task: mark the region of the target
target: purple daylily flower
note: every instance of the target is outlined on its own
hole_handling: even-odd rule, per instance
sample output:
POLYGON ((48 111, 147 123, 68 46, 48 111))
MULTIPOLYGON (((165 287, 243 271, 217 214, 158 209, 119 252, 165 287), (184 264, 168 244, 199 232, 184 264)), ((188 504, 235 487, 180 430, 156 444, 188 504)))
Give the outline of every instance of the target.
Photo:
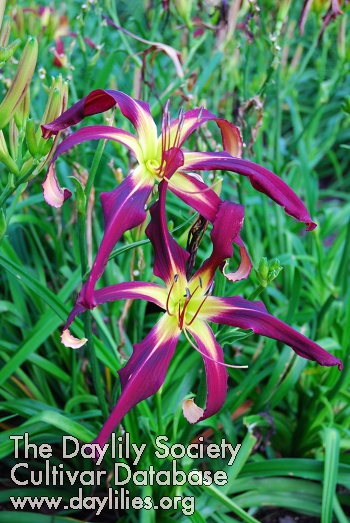
MULTIPOLYGON (((119 91, 99 89, 92 92, 85 98, 78 102, 50 124, 42 126, 43 136, 47 138, 70 126, 79 122, 87 116, 102 112, 118 105, 123 115, 130 120, 137 132, 137 136, 121 129, 100 125, 88 126, 77 131, 64 140, 57 148, 52 158, 43 187, 45 200, 50 204, 58 208, 71 195, 70 190, 60 187, 56 178, 54 164, 58 156, 74 146, 88 140, 101 139, 110 139, 123 144, 132 152, 138 163, 118 187, 109 193, 102 193, 101 198, 104 217, 104 235, 88 279, 80 293, 78 302, 89 308, 95 307, 94 292, 97 281, 102 274, 112 249, 124 232, 142 223, 146 217, 145 205, 154 185, 164 179, 168 180, 168 189, 177 195, 213 224, 218 219, 222 201, 216 193, 202 182, 199 176, 192 173, 193 170, 220 169, 230 170, 248 177, 253 187, 267 195, 284 208, 286 213, 307 224, 309 231, 316 227, 303 203, 284 181, 270 171, 259 165, 241 158, 242 141, 239 129, 227 121, 217 117, 203 108, 181 113, 177 119, 171 121, 168 110, 164 113, 161 133, 158 138, 156 125, 151 115, 148 104, 134 99, 119 91), (194 130, 208 121, 215 121, 221 131, 225 151, 216 153, 190 153, 181 149, 185 141, 194 130)), ((238 271, 225 276, 232 281, 247 277, 251 269, 251 262, 239 234, 233 241, 239 246, 242 261, 238 271)))
MULTIPOLYGON (((155 252, 154 274, 164 281, 166 287, 154 283, 138 282, 120 283, 94 292, 94 299, 97 304, 128 298, 145 299, 164 309, 165 313, 142 342, 134 346, 134 351, 126 365, 119 372, 122 389, 121 396, 94 443, 105 445, 113 431, 132 407, 157 392, 162 384, 181 333, 185 334, 190 344, 203 356, 207 383, 206 408, 200 408, 191 400, 183 401, 183 413, 191 424, 205 419, 219 411, 226 398, 228 375, 225 366, 222 349, 207 322, 229 325, 245 329, 252 329, 255 333, 281 341, 291 347, 299 356, 316 361, 321 365, 342 367, 341 361, 292 328, 268 313, 262 302, 251 302, 240 297, 212 297, 214 273, 224 260, 232 255, 232 242, 242 228, 244 208, 240 205, 223 202, 212 232, 213 250, 211 255, 188 281, 186 274, 186 263, 190 254, 179 246, 168 232, 165 213, 166 181, 159 184, 159 200, 150 208, 151 220, 146 230, 155 252), (232 229, 226 226, 228 221, 232 224, 232 229)), ((73 338, 68 329, 76 316, 87 309, 78 303, 69 316, 62 335, 64 345, 77 347, 86 341, 73 338)))

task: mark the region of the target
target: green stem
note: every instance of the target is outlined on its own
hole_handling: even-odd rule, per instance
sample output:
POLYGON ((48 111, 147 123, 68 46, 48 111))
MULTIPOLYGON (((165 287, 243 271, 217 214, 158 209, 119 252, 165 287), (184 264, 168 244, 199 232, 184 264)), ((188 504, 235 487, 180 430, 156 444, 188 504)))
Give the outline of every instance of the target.
MULTIPOLYGON (((132 60, 134 61, 137 66, 141 68, 142 64, 141 60, 135 53, 131 48, 127 39, 125 35, 122 31, 119 31, 119 35, 125 48, 131 59, 132 60)), ((117 3, 112 2, 113 6, 109 5, 108 6, 109 2, 106 2, 107 6, 107 9, 113 22, 120 27, 121 25, 117 12, 117 8, 116 7, 117 3)))
POLYGON ((87 181, 85 189, 86 203, 87 206, 88 204, 90 194, 94 181, 100 161, 101 161, 102 156, 106 142, 106 140, 100 140, 96 149, 92 164, 87 181))
POLYGON ((282 114, 281 83, 281 67, 279 64, 278 69, 276 76, 276 100, 275 123, 275 168, 278 175, 280 175, 281 163, 280 139, 282 132, 282 114))
POLYGON ((158 428, 158 434, 160 435, 164 435, 163 415, 162 410, 162 402, 161 398, 162 390, 161 388, 155 395, 156 410, 157 414, 158 428))
POLYGON ((36 169, 37 165, 32 165, 24 175, 23 175, 15 181, 14 180, 14 176, 12 175, 9 176, 9 180, 2 193, 0 197, 0 208, 2 207, 7 200, 17 189, 21 184, 26 183, 33 172, 36 169))
MULTIPOLYGON (((78 212, 78 236, 82 278, 84 278, 88 270, 88 261, 86 243, 86 216, 89 197, 103 152, 105 140, 100 140, 95 153, 85 189, 86 204, 83 209, 83 212, 78 212)), ((91 369, 93 383, 96 394, 104 417, 107 418, 109 414, 109 410, 103 389, 100 371, 93 340, 91 311, 86 311, 84 315, 84 319, 85 335, 87 339, 87 347, 91 369)))
POLYGON ((264 287, 261 285, 259 285, 252 293, 247 299, 250 301, 253 301, 256 297, 260 295, 262 291, 264 291, 266 287, 264 287))
MULTIPOLYGON (((251 257, 254 261, 256 258, 256 252, 255 248, 256 242, 252 229, 250 220, 246 220, 245 223, 245 232, 250 253, 253 253, 251 257)), ((242 205, 245 205, 245 200, 244 193, 242 185, 244 182, 243 180, 236 184, 238 185, 237 186, 238 200, 242 205)))
MULTIPOLYGON (((95 350, 93 338, 92 326, 91 311, 86 311, 84 314, 84 321, 85 335, 87 339, 87 348, 91 369, 92 378, 95 390, 103 416, 107 418, 109 414, 109 411, 107 403, 103 390, 99 366, 95 350)), ((78 213, 78 235, 82 277, 84 277, 88 269, 86 242, 86 212, 82 213, 78 213)))

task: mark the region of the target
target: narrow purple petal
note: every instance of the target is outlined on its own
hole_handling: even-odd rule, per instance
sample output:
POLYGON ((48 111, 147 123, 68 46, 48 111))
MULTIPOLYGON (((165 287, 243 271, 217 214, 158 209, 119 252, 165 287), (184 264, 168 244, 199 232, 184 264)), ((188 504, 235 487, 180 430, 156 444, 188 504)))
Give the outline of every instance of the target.
POLYGON ((282 342, 289 346, 300 356, 307 359, 315 361, 324 366, 331 366, 338 365, 340 371, 343 366, 341 360, 327 352, 317 344, 280 320, 269 314, 264 305, 260 302, 251 302, 240 297, 219 298, 215 297, 208 297, 197 317, 217 323, 238 327, 244 329, 251 329, 257 334, 265 336, 282 342))
POLYGON ((211 232, 211 236, 213 247, 212 253, 209 258, 205 261, 193 277, 193 280, 197 280, 200 277, 202 281, 203 289, 207 289, 210 285, 213 279, 216 270, 227 258, 231 258, 233 253, 232 242, 238 237, 242 227, 244 218, 244 206, 227 201, 223 201, 220 206, 211 232))
POLYGON ((75 132, 63 140, 56 149, 50 163, 55 162, 58 156, 62 154, 74 146, 75 146, 87 141, 105 139, 116 141, 126 146, 134 154, 137 159, 140 155, 141 151, 138 139, 130 133, 124 130, 105 125, 95 125, 93 126, 87 126, 75 132))
POLYGON ((248 177, 252 186, 257 190, 265 194, 277 203, 282 206, 287 214, 308 225, 307 230, 313 230, 316 226, 303 203, 290 187, 280 178, 274 173, 263 167, 248 160, 233 157, 225 152, 215 153, 194 153, 185 153, 185 162, 182 170, 216 170, 218 169, 232 171, 248 177))
MULTIPOLYGON (((42 130, 42 136, 47 139, 56 134, 60 131, 78 123, 85 117, 84 106, 85 98, 84 98, 65 111, 57 118, 52 122, 41 126, 42 130)), ((106 110, 114 106, 111 104, 106 110)))
MULTIPOLYGON (((249 275, 252 267, 250 259, 245 247, 239 235, 243 222, 244 213, 243 206, 228 202, 223 202, 218 195, 195 176, 179 172, 176 172, 171 179, 169 190, 175 194, 186 203, 192 207, 214 225, 211 235, 213 242, 213 253, 209 260, 205 262, 201 269, 202 272, 201 277, 206 273, 205 279, 207 283, 211 280, 216 269, 220 264, 220 269, 228 280, 235 281, 245 278, 249 275), (241 257, 241 262, 237 272, 226 274, 224 270, 225 265, 224 260, 232 257, 232 242, 239 246, 241 257)), ((184 153, 185 164, 186 158, 189 153, 184 153)))
POLYGON ((45 201, 55 207, 60 207, 66 199, 70 197, 72 193, 66 188, 61 189, 56 178, 55 166, 55 162, 58 157, 72 147, 89 140, 110 139, 123 144, 132 151, 136 158, 141 158, 142 151, 137 138, 128 132, 108 126, 89 126, 75 132, 60 143, 50 161, 46 177, 42 185, 45 201))
POLYGON ((186 327, 194 338, 199 350, 202 354, 206 373, 207 393, 206 406, 204 410, 196 409, 199 417, 193 415, 193 408, 191 408, 191 416, 186 416, 186 408, 184 408, 184 414, 192 424, 205 419, 215 414, 220 410, 226 399, 228 374, 224 364, 223 351, 221 347, 216 341, 214 334, 208 325, 203 321, 197 319, 195 323, 195 327, 186 327))
POLYGON ((151 115, 148 103, 134 99, 122 92, 114 90, 105 90, 99 89, 93 91, 86 97, 78 102, 51 123, 43 125, 42 128, 44 138, 48 138, 62 130, 78 123, 86 117, 92 115, 104 112, 118 104, 123 115, 130 120, 137 131, 141 146, 144 151, 148 150, 150 157, 155 157, 157 145, 157 129, 154 121, 151 115))
MULTIPOLYGON (((200 108, 202 109, 195 109, 185 112, 182 118, 180 139, 178 145, 176 146, 181 147, 188 137, 200 126, 210 121, 213 121, 217 124, 221 131, 224 149, 233 156, 241 157, 243 141, 239 129, 226 120, 217 117, 206 109, 200 108)), ((171 122, 170 129, 170 143, 173 145, 180 122, 178 118, 171 122)))
MULTIPOLYGON (((194 175, 187 174, 180 172, 176 172, 171 179, 171 183, 169 186, 169 190, 176 195, 187 204, 201 214, 204 218, 213 223, 220 205, 222 201, 219 196, 202 181, 194 175)), ((184 153, 185 163, 188 153, 184 153)))
POLYGON ((136 129, 140 118, 140 112, 146 113, 145 119, 149 118, 153 120, 150 112, 148 103, 134 99, 122 92, 114 90, 108 90, 98 89, 93 91, 87 96, 79 101, 67 110, 60 116, 52 122, 48 124, 42 125, 43 137, 48 138, 62 130, 78 123, 88 116, 104 112, 118 104, 123 115, 129 119, 136 129))
POLYGON ((184 162, 184 154, 178 147, 173 147, 163 152, 162 162, 165 164, 162 167, 162 177, 168 181, 172 178, 175 173, 183 166, 184 162))
MULTIPOLYGON (((124 299, 143 299, 153 303, 164 309, 166 308, 166 301, 167 293, 164 287, 153 283, 132 281, 131 282, 121 283, 105 287, 94 292, 94 301, 97 305, 101 305, 107 302, 111 302, 124 299)), ((80 303, 77 303, 69 314, 63 330, 68 329, 76 317, 88 309, 80 303)))
POLYGON ((182 248, 172 237, 169 233, 167 226, 165 207, 165 202, 167 185, 165 181, 159 184, 159 200, 150 208, 151 220, 146 229, 146 233, 150 240, 154 248, 155 255, 154 266, 154 274, 162 279, 169 288, 172 285, 175 277, 179 278, 179 286, 182 281, 184 289, 186 282, 186 263, 190 254, 182 248))
POLYGON ((96 305, 93 295, 95 286, 97 281, 101 276, 108 261, 108 258, 113 248, 124 232, 141 224, 146 219, 145 205, 154 184, 153 180, 149 180, 149 176, 145 176, 140 166, 128 176, 117 188, 110 192, 101 194, 101 199, 104 218, 104 234, 89 276, 80 293, 78 301, 87 308, 92 308, 96 305))
POLYGON ((121 421, 124 416, 138 403, 156 393, 163 384, 169 364, 173 355, 180 335, 180 331, 175 320, 165 314, 142 342, 134 346, 133 354, 125 366, 119 372, 122 389, 122 393, 117 403, 94 442, 103 445, 107 442, 111 434, 121 421))

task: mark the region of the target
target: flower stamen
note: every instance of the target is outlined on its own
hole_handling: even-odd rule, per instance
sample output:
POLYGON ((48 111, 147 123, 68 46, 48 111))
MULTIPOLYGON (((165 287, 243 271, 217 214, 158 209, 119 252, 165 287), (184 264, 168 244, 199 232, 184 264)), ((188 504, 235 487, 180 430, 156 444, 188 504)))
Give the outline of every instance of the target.
POLYGON ((182 311, 181 312, 180 302, 179 305, 179 322, 178 324, 180 329, 183 329, 184 320, 186 311, 186 309, 192 298, 195 294, 199 287, 199 284, 195 289, 191 295, 190 291, 186 286, 185 291, 186 289, 186 293, 184 296, 186 299, 183 305, 182 311))
POLYGON ((198 124, 202 119, 203 112, 204 108, 205 107, 201 106, 197 119, 198 124))
POLYGON ((184 329, 184 333, 188 341, 195 350, 201 354, 203 358, 206 358, 220 365, 231 368, 248 368, 248 365, 237 365, 227 364, 223 362, 221 362, 213 358, 212 358, 200 350, 198 346, 190 339, 186 329, 184 329))
POLYGON ((169 316, 174 316, 174 314, 170 313, 169 306, 169 302, 171 293, 175 283, 178 281, 178 274, 175 274, 173 283, 172 284, 169 290, 166 302, 166 312, 167 312, 169 316))
MULTIPOLYGON (((206 295, 202 301, 196 312, 191 320, 187 325, 189 326, 193 323, 206 300, 212 294, 214 287, 214 280, 209 287, 206 295)), ((200 285, 202 288, 202 281, 200 277, 200 285)))

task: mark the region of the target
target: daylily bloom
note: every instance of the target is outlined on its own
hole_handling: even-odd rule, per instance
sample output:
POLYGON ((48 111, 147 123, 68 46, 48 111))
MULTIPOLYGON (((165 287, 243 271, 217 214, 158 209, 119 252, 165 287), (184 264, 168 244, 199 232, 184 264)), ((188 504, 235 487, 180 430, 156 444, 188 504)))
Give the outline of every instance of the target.
MULTIPOLYGON (((150 208, 151 220, 146 232, 155 250, 154 274, 164 281, 166 288, 154 283, 138 282, 120 283, 94 292, 96 304, 128 298, 146 299, 164 309, 165 313, 142 342, 134 346, 134 351, 126 365, 118 371, 122 389, 120 398, 97 438, 94 442, 104 445, 121 420, 133 406, 157 392, 162 384, 181 333, 185 334, 190 344, 203 356, 207 383, 207 396, 205 409, 200 408, 191 400, 183 401, 183 413, 190 423, 195 423, 215 414, 222 406, 226 397, 228 376, 221 346, 217 342, 207 321, 252 330, 256 333, 287 343, 298 355, 327 366, 337 365, 342 369, 342 362, 303 335, 268 313, 262 302, 251 302, 240 297, 212 297, 214 273, 223 260, 232 255, 232 241, 242 227, 244 206, 223 202, 212 232, 213 246, 212 254, 188 281, 186 275, 186 263, 190 254, 179 246, 168 232, 165 212, 166 180, 159 185, 159 200, 150 208), (232 229, 225 226, 228 220, 232 223, 232 229)), ((73 338, 68 329, 76 316, 87 309, 78 303, 69 316, 62 335, 62 342, 67 346, 78 347, 86 341, 73 338)))
MULTIPOLYGON (((74 146, 88 140, 109 139, 122 143, 132 152, 138 163, 118 187, 109 193, 101 193, 101 200, 105 223, 104 235, 88 279, 81 291, 78 301, 88 308, 94 308, 93 292, 97 281, 102 274, 112 249, 124 232, 142 223, 146 217, 145 205, 154 185, 164 179, 169 181, 169 189, 197 211, 207 220, 214 224, 222 202, 218 195, 203 183, 199 177, 190 171, 196 170, 217 169, 230 170, 248 177, 253 187, 267 195, 284 207, 286 213, 307 224, 310 231, 316 226, 302 202, 286 183, 273 173, 261 166, 241 158, 242 140, 238 128, 202 108, 180 113, 178 118, 171 122, 168 110, 164 111, 161 136, 157 137, 157 129, 147 103, 136 100, 121 92, 112 90, 95 90, 64 113, 50 124, 42 125, 43 136, 47 138, 91 115, 108 110, 117 104, 124 116, 128 118, 137 131, 137 137, 126 131, 108 126, 88 126, 77 131, 61 142, 52 158, 43 187, 45 200, 52 205, 58 208, 71 194, 68 189, 61 189, 56 178, 54 163, 58 156, 74 146), (224 152, 214 153, 192 153, 180 150, 185 141, 194 130, 207 121, 215 121, 221 130, 224 152)), ((250 272, 251 264, 241 239, 238 235, 234 242, 239 245, 242 261, 237 272, 226 276, 233 281, 246 277, 250 272)))

